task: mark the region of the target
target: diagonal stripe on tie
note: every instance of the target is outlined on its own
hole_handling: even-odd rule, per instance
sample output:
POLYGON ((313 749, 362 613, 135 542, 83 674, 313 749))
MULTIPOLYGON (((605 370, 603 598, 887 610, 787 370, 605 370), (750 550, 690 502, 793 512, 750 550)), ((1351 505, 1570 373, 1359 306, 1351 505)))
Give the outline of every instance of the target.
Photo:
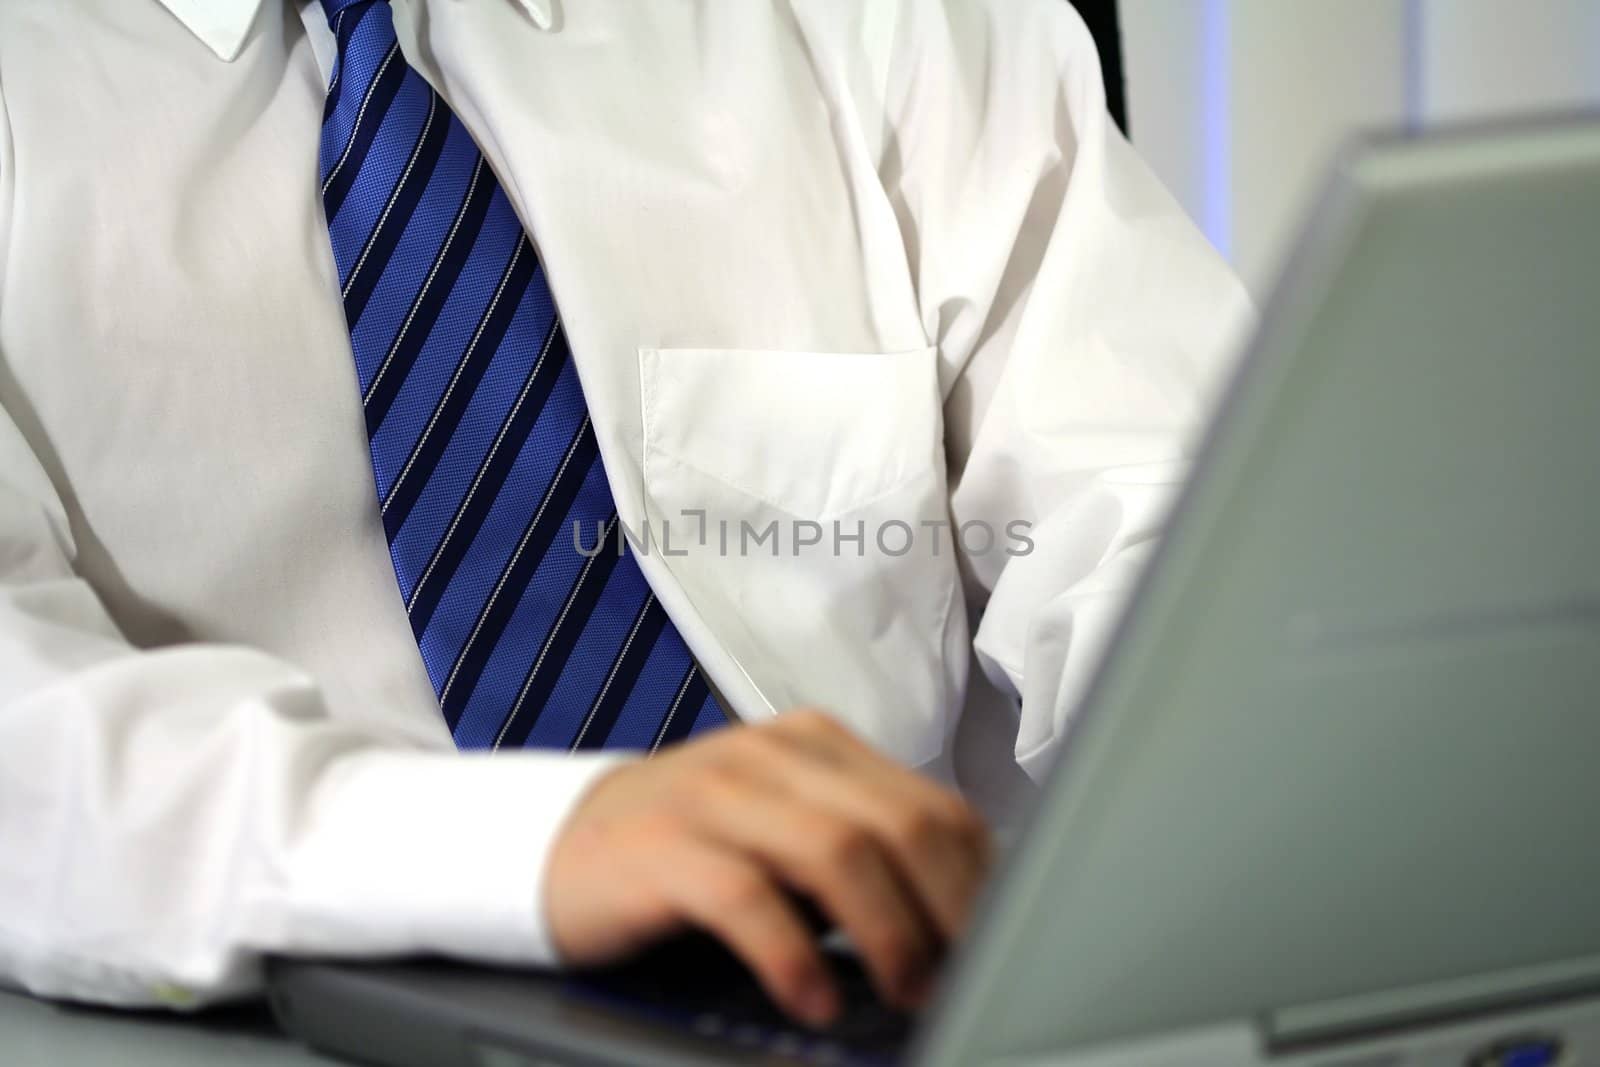
POLYGON ((493 193, 491 181, 484 180, 488 168, 480 159, 473 171, 472 181, 423 284, 417 293, 364 394, 363 403, 369 435, 376 435, 402 383, 407 377, 442 310, 446 295, 452 290, 460 276, 486 217, 493 193))
POLYGON ((564 337, 554 321, 541 353, 479 468, 409 596, 406 606, 416 632, 424 632, 444 589, 488 515, 489 508, 509 476, 516 457, 527 440, 566 360, 565 344, 555 344, 564 337))
POLYGON ((644 579, 625 539, 615 538, 619 522, 572 357, 536 251, 468 132, 401 52, 386 0, 322 0, 338 47, 321 138, 320 184, 372 454, 378 506, 400 593, 446 722, 462 747, 659 748, 727 721, 684 642, 644 579), (604 533, 595 551, 581 552, 570 533, 575 527, 604 533))
POLYGON ((322 190, 326 212, 330 219, 335 218, 352 188, 390 105, 398 94, 406 76, 405 64, 396 41, 387 48, 375 78, 365 89, 354 116, 353 130, 324 178, 322 190))
POLYGON ((406 519, 415 500, 434 471, 437 462, 504 336, 525 290, 533 276, 534 256, 525 239, 517 245, 489 304, 436 405, 381 506, 386 531, 392 540, 406 519))
POLYGON ((381 274, 381 266, 387 264, 406 229, 440 158, 448 130, 448 122, 438 115, 437 98, 432 98, 423 128, 399 181, 344 284, 342 292, 347 320, 354 330, 381 274))

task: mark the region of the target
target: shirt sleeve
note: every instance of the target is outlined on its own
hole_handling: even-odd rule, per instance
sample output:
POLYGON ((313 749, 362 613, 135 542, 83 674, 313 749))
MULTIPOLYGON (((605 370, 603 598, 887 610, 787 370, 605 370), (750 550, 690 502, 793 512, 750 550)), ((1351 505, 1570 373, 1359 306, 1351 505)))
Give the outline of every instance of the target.
MULTIPOLYGON (((491 757, 429 751, 330 718, 314 680, 291 664, 243 647, 198 644, 142 651, 126 642, 90 586, 74 572, 75 542, 67 510, 0 395, 0 983, 47 996, 130 1006, 191 1007, 257 990, 265 952, 346 956, 425 952, 509 963, 551 963, 556 957, 542 917, 541 888, 547 850, 574 801, 617 758, 515 753, 491 757)), ((0 96, 0 316, 4 313, 5 242, 13 190, 12 152, 0 96)))
MULTIPOLYGON (((509 963, 557 962, 543 918, 541 886, 548 849, 575 800, 618 756, 518 753, 490 757, 431 751, 330 718, 314 680, 291 664, 247 648, 203 644, 139 651, 124 639, 91 588, 74 570, 75 542, 67 510, 0 394, 0 981, 40 995, 122 1005, 189 1007, 258 990, 263 953, 363 956, 423 952, 509 963)), ((14 193, 13 150, 0 89, 0 317, 4 312, 7 234, 14 193)))
POLYGON ((952 524, 985 523, 996 533, 994 550, 961 558, 980 665, 1020 709, 1017 760, 1036 779, 1052 765, 1057 741, 1184 472, 1192 432, 1253 314, 1241 284, 1117 130, 1107 113, 1096 48, 1072 6, 1059 0, 993 0, 968 4, 902 4, 892 51, 882 66, 886 134, 879 169, 907 248, 925 331, 940 348, 952 524))
POLYGON ((521 753, 489 756, 423 751, 329 719, 313 680, 290 664, 242 647, 194 645, 139 652, 121 638, 91 589, 72 572, 73 540, 62 508, 14 424, 0 410, 0 979, 36 994, 124 1005, 192 1006, 258 989, 262 953, 358 956, 424 952, 510 963, 544 964, 556 961, 541 912, 541 882, 548 846, 574 800, 615 758, 521 753))

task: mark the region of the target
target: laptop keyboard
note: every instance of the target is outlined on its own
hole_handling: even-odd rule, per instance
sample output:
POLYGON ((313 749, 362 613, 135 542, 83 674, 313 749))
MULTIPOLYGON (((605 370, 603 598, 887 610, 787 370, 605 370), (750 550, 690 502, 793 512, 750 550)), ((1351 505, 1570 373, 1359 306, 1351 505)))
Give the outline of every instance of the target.
POLYGON ((711 1040, 727 1042, 802 1063, 848 1067, 888 1067, 897 1061, 911 1030, 912 1019, 879 1001, 858 961, 842 953, 827 953, 844 1005, 840 1018, 825 1030, 806 1029, 781 1013, 737 959, 708 938, 680 938, 630 963, 572 979, 575 992, 711 1040))

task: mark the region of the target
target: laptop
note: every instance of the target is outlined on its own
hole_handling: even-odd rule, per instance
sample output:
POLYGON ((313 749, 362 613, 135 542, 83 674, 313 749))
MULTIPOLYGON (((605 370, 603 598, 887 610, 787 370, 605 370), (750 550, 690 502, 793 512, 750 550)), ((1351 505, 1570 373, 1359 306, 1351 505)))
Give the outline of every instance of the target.
POLYGON ((732 960, 708 944, 668 946, 629 966, 583 976, 513 972, 430 960, 364 964, 275 960, 269 981, 276 1014, 286 1031, 331 1054, 391 1067, 745 1064, 901 1064, 919 1067, 1211 1067, 1559 1067, 1600 1062, 1600 286, 1600 121, 1577 120, 1446 135, 1370 139, 1342 157, 1202 444, 1194 472, 1062 744, 1062 754, 1027 831, 987 890, 978 919, 922 1018, 898 1018, 874 1003, 848 957, 837 960, 854 1004, 837 1030, 819 1034, 785 1023, 732 960))

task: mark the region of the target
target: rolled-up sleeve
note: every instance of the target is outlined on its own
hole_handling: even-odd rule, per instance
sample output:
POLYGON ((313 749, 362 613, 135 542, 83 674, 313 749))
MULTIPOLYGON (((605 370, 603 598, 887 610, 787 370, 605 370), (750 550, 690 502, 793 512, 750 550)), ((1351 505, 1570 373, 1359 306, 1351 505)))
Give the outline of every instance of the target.
POLYGON ((1194 431, 1253 316, 1241 283, 1109 120, 1095 45, 1071 6, 1059 0, 996 0, 987 4, 904 4, 885 76, 886 143, 881 176, 902 227, 925 329, 940 347, 952 523, 984 522, 999 534, 996 550, 962 557, 979 664, 1020 708, 1017 760, 1036 778, 1052 764, 1055 745, 1184 471, 1194 431))

